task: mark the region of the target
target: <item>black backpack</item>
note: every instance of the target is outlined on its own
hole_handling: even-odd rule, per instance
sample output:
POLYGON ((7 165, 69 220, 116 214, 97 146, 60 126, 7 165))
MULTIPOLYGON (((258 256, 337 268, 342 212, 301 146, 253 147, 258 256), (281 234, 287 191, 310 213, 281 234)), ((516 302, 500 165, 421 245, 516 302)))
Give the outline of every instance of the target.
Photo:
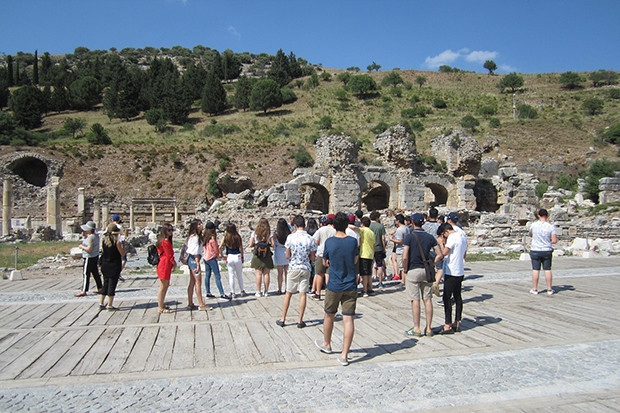
POLYGON ((147 251, 148 255, 147 256, 147 262, 152 265, 158 265, 160 258, 160 256, 155 245, 152 244, 148 246, 147 251))
POLYGON ((266 242, 258 242, 255 247, 254 252, 257 257, 261 258, 265 258, 269 255, 270 249, 270 245, 266 242))

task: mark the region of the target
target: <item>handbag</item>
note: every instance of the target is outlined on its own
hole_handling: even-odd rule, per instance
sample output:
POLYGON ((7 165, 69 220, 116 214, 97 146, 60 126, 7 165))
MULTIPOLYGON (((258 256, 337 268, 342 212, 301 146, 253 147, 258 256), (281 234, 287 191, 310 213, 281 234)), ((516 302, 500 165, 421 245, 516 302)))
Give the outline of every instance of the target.
POLYGON ((435 283, 435 276, 436 272, 435 267, 434 260, 429 257, 425 254, 423 250, 419 239, 417 235, 413 231, 412 236, 416 239, 420 252, 426 275, 426 282, 431 283, 435 283))

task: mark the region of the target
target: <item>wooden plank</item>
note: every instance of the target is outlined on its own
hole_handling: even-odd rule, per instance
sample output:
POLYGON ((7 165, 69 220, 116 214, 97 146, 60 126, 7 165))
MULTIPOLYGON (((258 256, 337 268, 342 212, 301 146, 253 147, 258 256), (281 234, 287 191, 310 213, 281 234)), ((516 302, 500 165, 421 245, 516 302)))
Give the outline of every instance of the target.
POLYGON ((3 328, 10 329, 16 329, 21 325, 27 322, 32 318, 39 314, 41 311, 45 311, 50 306, 37 305, 33 305, 25 305, 13 306, 13 312, 6 317, 7 322, 4 324, 3 328))
POLYGON ((51 369, 77 341, 83 334, 83 331, 75 330, 65 332, 64 335, 39 358, 19 374, 19 379, 37 378, 43 377, 47 371, 51 369))
POLYGON ((20 374, 23 371, 42 356, 47 351, 53 346, 56 345, 57 341, 66 333, 59 331, 52 331, 46 333, 40 338, 34 341, 32 341, 33 345, 23 352, 17 357, 12 359, 8 365, 2 367, 0 371, 0 380, 11 380, 17 378, 20 374))
POLYGON ((213 335, 212 329, 210 324, 199 324, 195 326, 194 366, 197 368, 211 368, 215 367, 215 353, 213 335))
POLYGON ((97 371, 97 374, 106 374, 119 373, 126 362, 141 332, 141 328, 131 327, 123 329, 118 339, 110 350, 108 355, 103 363, 97 371))
POLYGON ((170 367, 170 363, 172 356, 176 334, 177 329, 176 326, 167 326, 158 328, 158 333, 151 352, 147 360, 145 367, 145 372, 161 370, 168 370, 170 367))
POLYGON ((175 337, 170 364, 174 369, 190 369, 194 367, 195 349, 195 324, 191 323, 192 324, 179 324, 177 327, 177 333, 175 337))
POLYGON ((121 373, 141 372, 146 370, 145 369, 147 361, 150 356, 159 332, 159 327, 145 327, 140 329, 140 333, 135 342, 135 343, 127 360, 121 368, 121 373))
POLYGON ((53 304, 51 305, 39 306, 31 312, 31 317, 26 321, 19 326, 20 329, 29 329, 37 327, 40 323, 52 315, 63 307, 63 304, 53 304))
POLYGON ((76 330, 82 333, 82 335, 78 339, 58 361, 54 366, 45 373, 43 377, 65 377, 70 375, 71 371, 75 368, 78 363, 82 361, 92 346, 98 339, 104 330, 99 328, 95 328, 87 330, 76 330))
POLYGON ((37 343, 41 339, 49 333, 47 332, 31 331, 19 333, 19 339, 15 341, 0 354, 0 371, 1 371, 37 343))
POLYGON ((257 359, 262 363, 279 362, 285 361, 281 353, 278 348, 278 344, 283 344, 274 342, 271 337, 267 332, 266 322, 254 321, 250 321, 245 324, 248 331, 248 335, 252 338, 258 353, 257 359))
POLYGON ((113 328, 111 329, 105 329, 96 341, 92 345, 85 354, 83 358, 79 361, 71 372, 72 376, 92 375, 96 373, 109 355, 111 350, 114 346, 121 334, 123 330, 122 328, 113 328))
POLYGON ((241 365, 245 366, 258 364, 259 360, 258 354, 259 352, 251 336, 250 336, 245 322, 230 322, 229 326, 231 334, 234 339, 229 344, 236 350, 237 358, 241 365))
POLYGON ((222 367, 239 366, 240 363, 232 344, 234 340, 227 322, 220 323, 211 324, 215 353, 215 363, 216 367, 222 367))
POLYGON ((76 310, 76 304, 70 304, 64 303, 54 311, 47 314, 47 317, 42 320, 37 324, 36 328, 50 328, 55 326, 61 322, 66 318, 74 311, 76 310))

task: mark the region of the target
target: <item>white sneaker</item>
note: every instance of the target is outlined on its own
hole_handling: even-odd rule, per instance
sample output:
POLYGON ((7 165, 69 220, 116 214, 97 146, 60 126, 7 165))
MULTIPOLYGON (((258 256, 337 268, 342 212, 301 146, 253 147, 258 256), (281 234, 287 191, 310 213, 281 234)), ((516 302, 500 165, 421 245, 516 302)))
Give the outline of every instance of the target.
POLYGON ((531 289, 529 292, 532 294, 536 295, 539 294, 538 290, 531 289))
POLYGON ((267 297, 268 296, 268 292, 266 290, 263 294, 263 297, 267 297))
POLYGON ((548 290, 547 289, 547 294, 550 295, 556 294, 554 293, 556 292, 552 289, 548 290))
POLYGON ((261 297, 262 295, 260 291, 258 291, 255 293, 255 297, 261 297))
POLYGON ((363 296, 364 297, 368 297, 369 296, 368 293, 364 293, 363 296))

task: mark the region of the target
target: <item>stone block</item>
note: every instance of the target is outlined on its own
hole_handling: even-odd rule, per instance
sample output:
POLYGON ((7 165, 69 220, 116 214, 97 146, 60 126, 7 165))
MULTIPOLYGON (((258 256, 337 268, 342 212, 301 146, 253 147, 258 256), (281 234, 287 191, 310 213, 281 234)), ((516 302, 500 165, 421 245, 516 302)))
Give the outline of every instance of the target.
POLYGON ((23 280, 23 278, 20 270, 14 270, 12 271, 11 272, 9 278, 10 281, 23 280))

